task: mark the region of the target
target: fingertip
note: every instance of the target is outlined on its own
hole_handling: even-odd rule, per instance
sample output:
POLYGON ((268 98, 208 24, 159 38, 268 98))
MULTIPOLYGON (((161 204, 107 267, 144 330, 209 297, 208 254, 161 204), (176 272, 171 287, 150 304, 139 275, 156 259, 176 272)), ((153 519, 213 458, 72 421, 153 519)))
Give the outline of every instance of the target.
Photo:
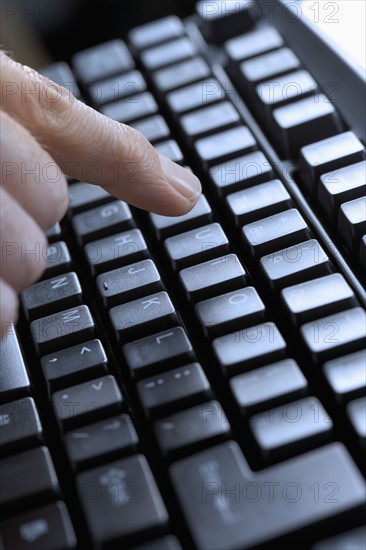
POLYGON ((159 153, 159 158, 161 169, 169 185, 182 196, 185 200, 182 204, 188 211, 195 205, 202 191, 202 187, 198 178, 189 170, 175 163, 168 158, 160 154, 159 153))

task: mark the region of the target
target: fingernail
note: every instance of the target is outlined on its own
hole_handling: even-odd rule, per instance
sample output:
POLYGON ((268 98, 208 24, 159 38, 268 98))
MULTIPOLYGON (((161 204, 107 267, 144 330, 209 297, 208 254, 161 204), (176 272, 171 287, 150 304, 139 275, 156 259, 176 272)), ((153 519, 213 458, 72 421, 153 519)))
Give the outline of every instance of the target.
POLYGON ((160 161, 161 167, 170 185, 175 189, 185 198, 193 202, 195 201, 200 194, 202 189, 200 181, 193 173, 168 159, 168 158, 160 154, 160 161))

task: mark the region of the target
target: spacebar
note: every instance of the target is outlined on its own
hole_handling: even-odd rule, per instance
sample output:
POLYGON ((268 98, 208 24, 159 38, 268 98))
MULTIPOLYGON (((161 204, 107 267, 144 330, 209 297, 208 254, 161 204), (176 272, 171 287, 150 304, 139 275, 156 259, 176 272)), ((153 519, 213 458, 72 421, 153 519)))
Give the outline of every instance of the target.
POLYGON ((334 443, 258 472, 251 472, 238 445, 234 442, 227 442, 174 464, 171 469, 172 480, 193 538, 198 549, 218 550, 250 547, 261 544, 315 525, 340 515, 352 515, 356 508, 362 507, 365 501, 365 482, 344 446, 339 443, 334 443))

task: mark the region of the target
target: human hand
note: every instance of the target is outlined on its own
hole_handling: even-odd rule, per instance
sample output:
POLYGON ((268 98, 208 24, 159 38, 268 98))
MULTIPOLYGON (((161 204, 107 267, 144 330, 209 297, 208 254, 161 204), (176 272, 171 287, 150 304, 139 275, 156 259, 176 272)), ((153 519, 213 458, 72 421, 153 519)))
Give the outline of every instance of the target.
POLYGON ((193 207, 201 190, 200 182, 193 174, 157 153, 143 135, 128 126, 107 118, 79 101, 68 91, 29 68, 15 62, 3 52, 0 52, 1 97, 0 126, 0 142, 2 167, 0 193, 0 238, 1 242, 0 305, 0 337, 10 322, 16 321, 18 306, 18 293, 41 276, 44 268, 44 252, 47 242, 44 231, 52 226, 64 216, 68 202, 67 184, 63 173, 85 181, 85 174, 92 168, 93 178, 88 181, 102 186, 111 194, 137 207, 165 215, 182 215, 193 207))

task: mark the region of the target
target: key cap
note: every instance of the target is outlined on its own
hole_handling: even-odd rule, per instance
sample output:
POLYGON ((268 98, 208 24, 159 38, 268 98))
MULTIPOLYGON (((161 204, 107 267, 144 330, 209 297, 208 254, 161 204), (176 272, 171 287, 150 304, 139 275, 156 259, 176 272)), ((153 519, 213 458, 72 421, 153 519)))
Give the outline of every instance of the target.
MULTIPOLYGON (((263 54, 243 62, 240 65, 240 72, 246 86, 252 86, 268 79, 288 73, 297 69, 300 67, 300 61, 291 49, 287 48, 280 48, 280 49, 263 54)), ((247 92, 244 88, 242 92, 247 92)))
POLYGON ((143 261, 99 275, 96 280, 97 286, 104 304, 108 308, 112 306, 130 301, 163 289, 162 281, 154 263, 150 260, 143 260, 143 261))
POLYGON ((44 446, 42 446, 2 459, 0 463, 0 508, 4 508, 8 512, 14 509, 18 511, 21 506, 29 505, 35 506, 53 498, 58 495, 59 491, 58 481, 51 457, 48 449, 44 446))
POLYGON ((311 278, 331 274, 332 268, 329 259, 319 244, 314 238, 304 242, 265 256, 260 259, 260 266, 266 277, 266 278, 272 289, 280 289, 311 278))
POLYGON ((156 115, 134 122, 130 125, 139 131, 153 144, 163 140, 168 137, 169 137, 170 133, 169 127, 164 119, 161 115, 156 115))
POLYGON ((65 504, 61 500, 7 520, 0 524, 0 533, 1 539, 4 545, 4 550, 9 550, 17 548, 24 550, 30 549, 49 550, 66 550, 76 548, 77 542, 72 524, 65 504))
POLYGON ((141 61, 147 71, 152 71, 171 64, 193 57, 198 51, 190 39, 182 37, 151 48, 143 51, 140 56, 141 61))
POLYGON ((206 78, 209 77, 211 72, 209 67, 202 57, 196 57, 187 61, 183 61, 167 68, 160 69, 154 72, 151 77, 156 88, 162 94, 206 78))
POLYGON ((135 49, 139 50, 170 40, 177 38, 185 34, 185 30, 182 22, 177 16, 169 16, 138 27, 131 30, 128 36, 130 42, 135 49))
POLYGON ((69 212, 73 214, 83 211, 87 209, 113 200, 113 197, 101 187, 93 184, 86 183, 80 182, 82 183, 76 183, 69 185, 68 191, 69 193, 69 212))
POLYGON ((308 527, 319 529, 322 523, 331 521, 340 515, 344 518, 351 517, 359 511, 365 500, 365 482, 344 446, 339 443, 333 443, 255 473, 250 470, 236 442, 227 442, 184 459, 173 465, 170 470, 173 484, 195 545, 199 548, 221 549, 248 548, 265 543, 274 544, 278 537, 299 532, 308 527), (320 499, 314 499, 314 488, 323 488, 332 482, 331 489, 335 495, 325 492, 320 499))
POLYGON ((327 138, 339 133, 343 130, 341 122, 333 106, 325 95, 320 93, 313 97, 308 97, 278 108, 273 111, 273 118, 270 124, 271 131, 278 149, 284 158, 291 158, 297 155, 302 147, 315 141, 327 138))
POLYGON ((101 462, 105 462, 114 458, 134 451, 138 444, 138 437, 130 416, 126 414, 106 419, 68 432, 64 437, 65 444, 70 461, 78 469, 83 469, 92 467, 101 462))
POLYGON ((204 195, 200 195, 196 204, 190 212, 182 216, 166 216, 150 213, 149 218, 157 237, 162 239, 181 232, 196 228, 206 223, 210 223, 212 220, 212 213, 211 208, 204 195))
POLYGON ((362 397, 358 399, 350 402, 347 406, 347 412, 352 425, 360 441, 364 445, 366 442, 366 397, 362 397))
POLYGON ((184 164, 184 159, 183 154, 178 144, 175 140, 168 140, 155 145, 155 149, 161 154, 167 157, 174 162, 180 164, 184 164))
POLYGON ((55 242, 55 241, 60 239, 62 231, 59 223, 56 223, 55 225, 50 228, 45 232, 47 239, 49 243, 55 242))
POLYGON ((292 323, 299 325, 317 318, 346 309, 350 308, 357 305, 357 300, 352 290, 342 275, 337 273, 336 273, 292 286, 283 290, 281 294, 282 301, 291 317, 292 323))
POLYGON ((299 160, 299 167, 304 190, 309 194, 316 194, 318 185, 318 181, 321 175, 363 160, 365 157, 365 153, 363 145, 352 132, 347 132, 307 145, 301 149, 299 160))
POLYGON ((138 535, 159 533, 167 523, 168 517, 166 509, 147 461, 143 455, 136 455, 88 471, 78 476, 77 481, 78 489, 82 505, 86 516, 89 529, 97 545, 101 546, 105 543, 120 540, 138 535), (90 487, 94 488, 92 498, 88 491, 90 487))
POLYGON ((271 181, 259 184, 228 195, 227 200, 231 215, 235 218, 236 224, 240 227, 245 224, 261 219, 262 217, 272 215, 292 207, 292 203, 291 198, 281 181, 276 179, 271 181))
POLYGON ((316 321, 307 323, 301 327, 301 334, 307 347, 309 350, 315 363, 319 363, 351 351, 356 351, 366 345, 366 316, 365 312, 362 308, 358 307, 322 318, 316 321))
POLYGON ((236 125, 240 125, 240 118, 239 114, 231 103, 227 102, 220 102, 220 103, 194 111, 181 117, 180 121, 181 127, 188 142, 191 143, 196 139, 213 133, 219 130, 224 130, 236 125))
POLYGON ((284 359, 284 360, 238 375, 230 380, 230 386, 237 404, 239 407, 243 416, 250 415, 266 408, 275 406, 282 402, 299 397, 307 391, 308 386, 307 381, 297 364, 293 359, 284 359))
POLYGON ((286 354, 286 343, 278 329, 273 322, 268 322, 240 330, 214 339, 212 345, 216 358, 224 374, 232 375, 238 372, 247 370, 282 359, 286 354))
POLYGON ((41 358, 41 363, 43 372, 48 384, 50 393, 67 386, 107 373, 107 365, 108 361, 103 347, 100 340, 90 340, 45 356, 41 358))
POLYGON ((258 257, 291 245, 301 242, 310 237, 310 231, 304 219, 297 209, 290 209, 246 225, 243 227, 242 232, 244 242, 254 257, 258 257))
POLYGON ((194 359, 194 355, 192 346, 183 328, 179 327, 175 327, 165 331, 134 341, 123 346, 123 354, 133 377, 140 379, 144 377, 161 371, 172 365, 184 364, 194 359))
POLYGON ((195 152, 204 168, 205 169, 212 165, 229 160, 239 155, 252 151, 256 148, 256 142, 252 134, 248 128, 244 126, 239 126, 234 128, 217 133, 211 136, 199 139, 195 144, 195 152))
POLYGON ((168 535, 169 536, 162 537, 146 543, 134 547, 133 550, 182 550, 182 548, 176 537, 168 535))
POLYGON ((212 298, 202 301, 195 305, 195 311, 199 321, 207 337, 214 337, 238 329, 250 326, 255 323, 259 323, 265 319, 265 307, 256 290, 252 287, 247 287, 212 298))
POLYGON ((206 0, 203 0, 196 3, 196 11, 200 17, 203 31, 206 39, 215 43, 220 44, 226 40, 238 34, 246 31, 252 27, 258 16, 257 8, 251 3, 245 0, 241 0, 233 2, 226 0, 214 3, 206 0))
POLYGON ((140 72, 135 70, 124 74, 115 76, 106 80, 99 81, 93 84, 88 87, 88 94, 93 104, 98 107, 107 103, 119 100, 119 99, 146 91, 147 87, 145 80, 140 72))
POLYGON ((113 233, 127 230, 135 226, 130 209, 126 203, 117 200, 104 205, 73 216, 72 223, 73 228, 80 245, 84 244, 93 240, 98 239, 113 233))
POLYGON ((362 161, 322 175, 320 179, 318 191, 318 203, 329 220, 335 222, 337 218, 339 208, 341 204, 362 197, 365 193, 366 161, 362 161))
POLYGON ((12 400, 30 393, 30 383, 22 353, 20 349, 19 343, 14 325, 10 322, 5 333, 0 341, 0 357, 1 361, 0 376, 0 398, 5 401, 12 400))
POLYGON ((290 453, 303 451, 316 444, 324 443, 329 437, 333 427, 333 423, 321 404, 319 400, 311 396, 297 401, 284 404, 272 409, 264 411, 255 415, 249 419, 249 425, 263 456, 282 457, 290 453))
POLYGON ((267 182, 273 179, 274 175, 271 165, 267 159, 261 151, 255 151, 255 152, 227 161, 224 163, 211 167, 209 172, 212 181, 218 194, 222 197, 228 194, 263 182, 267 182))
POLYGON ((165 240, 164 245, 165 251, 169 259, 172 268, 176 270, 222 255, 229 252, 229 242, 219 223, 214 223, 171 237, 165 240))
POLYGON ((258 29, 228 40, 224 46, 227 53, 232 62, 236 62, 256 56, 269 51, 274 50, 283 46, 283 40, 275 28, 269 26, 265 26, 258 29))
POLYGON ((84 305, 81 305, 76 307, 66 310, 32 321, 30 328, 34 343, 39 353, 47 353, 59 349, 65 345, 75 344, 88 339, 93 336, 95 326, 88 307, 84 305))
POLYGON ((215 78, 206 78, 208 79, 184 87, 174 91, 170 92, 166 95, 166 101, 173 116, 177 117, 183 113, 196 109, 201 108, 209 104, 217 102, 225 99, 225 92, 220 83, 215 78))
POLYGON ((326 362, 323 367, 324 374, 337 400, 339 401, 356 396, 364 391, 366 387, 366 352, 363 350, 326 362))
POLYGON ((72 59, 73 67, 79 79, 85 85, 134 68, 134 62, 124 42, 117 39, 87 49, 79 52, 74 55, 72 59))
POLYGON ((119 100, 101 107, 101 112, 112 119, 120 122, 129 123, 134 121, 154 114, 158 112, 158 107, 154 98, 150 92, 144 92, 124 99, 119 100))
POLYGON ((39 72, 54 82, 65 88, 78 99, 81 99, 81 94, 69 65, 65 61, 60 61, 51 64, 41 69, 39 72))
POLYGON ((85 254, 91 270, 94 275, 100 274, 102 272, 106 271, 142 260, 148 257, 149 255, 146 243, 140 230, 136 229, 131 229, 130 231, 124 232, 97 240, 87 244, 85 247, 85 254))
POLYGON ((147 379, 141 380, 137 385, 137 391, 144 410, 147 415, 156 416, 173 409, 186 408, 196 403, 212 397, 212 391, 206 376, 203 371, 199 363, 192 363, 175 369, 164 372, 147 379))
POLYGON ((179 274, 179 279, 188 300, 195 302, 236 289, 241 288, 246 283, 246 275, 245 271, 236 255, 230 253, 229 255, 202 263, 195 266, 183 269, 179 274))
POLYGON ((71 259, 69 251, 67 246, 64 241, 60 241, 48 245, 46 251, 45 256, 45 270, 44 277, 47 278, 53 277, 62 273, 69 271, 71 267, 71 259))
POLYGON ((68 308, 81 304, 82 300, 82 290, 76 273, 73 272, 69 273, 65 273, 55 278, 51 278, 32 285, 26 288, 21 295, 21 301, 27 318, 31 320, 37 318, 68 308))
POLYGON ((131 340, 145 336, 149 333, 170 328, 178 323, 177 313, 167 293, 165 292, 158 292, 112 308, 109 313, 112 324, 120 341, 124 343, 131 340))
POLYGON ((29 397, 28 397, 0 405, 0 448, 2 452, 15 452, 25 448, 29 448, 42 442, 42 428, 34 400, 29 397))
POLYGON ((216 401, 210 401, 171 415, 163 418, 154 423, 154 432, 158 442, 161 452, 166 456, 177 456, 182 450, 193 452, 198 450, 208 444, 215 443, 230 435, 230 425, 220 404, 216 401))
POLYGON ((358 253, 360 246, 361 237, 366 231, 366 196, 364 196, 345 203, 340 206, 338 221, 338 232, 344 242, 347 249, 350 253, 358 253))
POLYGON ((365 545, 366 539, 366 527, 360 527, 337 535, 333 537, 325 539, 320 542, 316 543, 311 550, 343 550, 347 548, 357 550, 362 550, 365 545))
POLYGON ((52 399, 53 408, 56 416, 63 428, 68 429, 96 420, 102 417, 106 417, 120 410, 123 403, 123 398, 114 376, 108 375, 90 381, 66 388, 53 394, 52 399))

